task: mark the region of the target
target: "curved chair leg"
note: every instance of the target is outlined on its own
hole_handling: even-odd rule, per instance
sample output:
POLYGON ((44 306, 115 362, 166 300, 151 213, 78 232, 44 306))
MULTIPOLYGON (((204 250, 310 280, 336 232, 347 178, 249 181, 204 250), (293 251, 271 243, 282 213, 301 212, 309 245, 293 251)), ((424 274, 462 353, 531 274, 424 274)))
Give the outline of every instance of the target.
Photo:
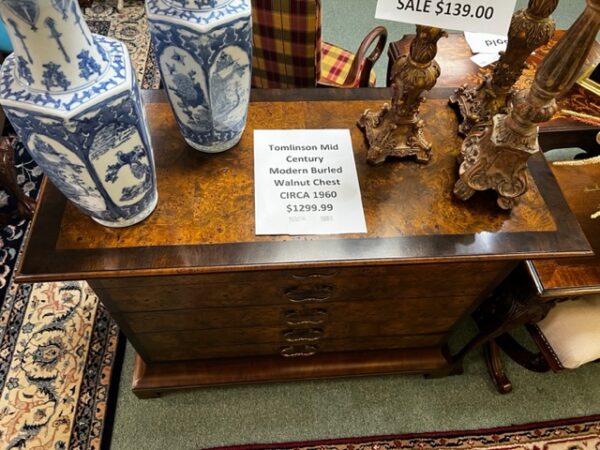
POLYGON ((523 367, 529 370, 542 373, 548 372, 550 370, 550 366, 542 354, 538 352, 536 353, 530 351, 525 348, 510 335, 506 333, 496 338, 495 342, 509 357, 523 367))
POLYGON ((500 357, 500 351, 498 346, 494 340, 492 340, 484 345, 484 356, 488 372, 498 392, 502 394, 509 394, 512 390, 512 384, 506 375, 504 371, 500 357))

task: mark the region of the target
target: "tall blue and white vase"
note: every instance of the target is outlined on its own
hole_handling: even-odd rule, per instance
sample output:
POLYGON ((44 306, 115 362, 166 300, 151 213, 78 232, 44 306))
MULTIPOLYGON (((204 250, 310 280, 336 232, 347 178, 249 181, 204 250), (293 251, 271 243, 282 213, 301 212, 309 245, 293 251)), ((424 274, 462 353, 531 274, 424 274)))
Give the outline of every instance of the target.
POLYGON ((156 181, 153 154, 135 75, 126 47, 117 40, 91 34, 85 22, 76 0, 0 0, 0 11, 15 52, 7 58, 0 71, 0 103, 19 137, 43 171, 59 190, 81 210, 103 225, 113 227, 129 226, 139 222, 151 214, 157 203, 156 181))
POLYGON ((146 11, 163 82, 180 128, 185 139, 190 146, 203 152, 214 153, 225 151, 238 143, 245 128, 250 94, 252 50, 252 29, 250 0, 146 0, 146 11))

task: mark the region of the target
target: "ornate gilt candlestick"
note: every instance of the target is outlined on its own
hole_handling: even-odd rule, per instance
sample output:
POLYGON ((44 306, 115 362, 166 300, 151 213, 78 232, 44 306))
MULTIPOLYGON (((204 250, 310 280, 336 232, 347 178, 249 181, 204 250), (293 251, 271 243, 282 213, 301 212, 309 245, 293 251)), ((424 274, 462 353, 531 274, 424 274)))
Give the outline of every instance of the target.
POLYGON ((461 122, 459 126, 459 133, 465 137, 476 125, 488 125, 497 113, 506 113, 508 98, 511 89, 521 76, 527 59, 533 51, 539 47, 548 43, 555 31, 555 22, 550 16, 558 4, 558 0, 530 0, 527 9, 517 11, 513 16, 509 32, 507 48, 495 66, 492 76, 487 75, 478 87, 461 86, 450 99, 450 103, 458 110, 461 122))
POLYGON ((437 53, 437 43, 440 38, 447 36, 446 32, 438 28, 423 26, 417 26, 417 34, 411 45, 409 55, 404 55, 395 62, 392 71, 392 78, 393 96, 391 106, 387 103, 377 112, 366 110, 358 121, 359 126, 364 129, 369 143, 368 162, 374 165, 381 164, 389 157, 400 157, 415 156, 418 162, 427 163, 431 157, 431 144, 424 138, 422 130, 424 124, 419 115, 419 107, 424 100, 422 94, 434 87, 440 74, 440 67, 434 59, 437 53))
POLYGON ((460 178, 455 185, 454 193, 462 200, 467 200, 477 191, 492 189, 498 193, 498 205, 504 209, 509 209, 515 205, 516 199, 527 191, 526 163, 530 156, 539 151, 538 140, 538 124, 550 120, 558 109, 555 98, 573 84, 580 70, 600 28, 600 0, 587 0, 587 6, 585 10, 560 41, 548 54, 539 67, 532 88, 514 95, 512 110, 509 115, 495 115, 492 124, 480 131, 474 130, 464 141, 461 153, 460 178))

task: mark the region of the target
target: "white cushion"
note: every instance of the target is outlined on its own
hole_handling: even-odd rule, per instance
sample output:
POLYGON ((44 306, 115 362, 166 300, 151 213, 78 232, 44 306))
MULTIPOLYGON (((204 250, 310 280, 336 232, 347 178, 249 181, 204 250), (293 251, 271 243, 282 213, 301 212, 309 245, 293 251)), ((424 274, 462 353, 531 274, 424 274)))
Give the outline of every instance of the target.
POLYGON ((576 368, 586 363, 600 358, 600 295, 593 295, 559 303, 552 309, 546 318, 537 324, 540 330, 564 368, 576 368))

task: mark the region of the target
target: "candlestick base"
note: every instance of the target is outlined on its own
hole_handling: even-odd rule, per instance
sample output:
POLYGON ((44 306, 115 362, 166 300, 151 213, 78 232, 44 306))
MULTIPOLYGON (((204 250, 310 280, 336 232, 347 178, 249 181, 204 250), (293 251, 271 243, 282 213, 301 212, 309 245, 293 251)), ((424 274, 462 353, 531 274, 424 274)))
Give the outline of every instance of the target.
POLYGON ((483 129, 491 124, 494 114, 498 113, 503 114, 507 114, 507 95, 498 92, 492 85, 492 78, 489 74, 479 85, 474 87, 465 84, 458 88, 450 98, 449 102, 458 115, 459 123, 458 131, 459 135, 466 137, 470 132, 479 128, 483 129))
POLYGON ((425 138, 423 134, 424 122, 416 117, 401 119, 394 118, 390 105, 386 103, 380 111, 374 111, 366 110, 357 123, 365 132, 369 147, 367 161, 373 165, 382 164, 389 157, 401 158, 414 156, 417 162, 426 163, 431 159, 431 145, 425 138))
POLYGON ((501 209, 509 210, 517 204, 518 200, 528 189, 527 170, 527 160, 534 154, 539 151, 537 140, 537 127, 530 136, 516 135, 507 125, 510 116, 498 115, 493 119, 493 125, 486 128, 478 133, 473 132, 464 140, 459 159, 460 166, 459 173, 460 178, 455 184, 454 193, 459 199, 465 201, 472 197, 476 191, 495 190, 499 196, 497 202, 501 209))

